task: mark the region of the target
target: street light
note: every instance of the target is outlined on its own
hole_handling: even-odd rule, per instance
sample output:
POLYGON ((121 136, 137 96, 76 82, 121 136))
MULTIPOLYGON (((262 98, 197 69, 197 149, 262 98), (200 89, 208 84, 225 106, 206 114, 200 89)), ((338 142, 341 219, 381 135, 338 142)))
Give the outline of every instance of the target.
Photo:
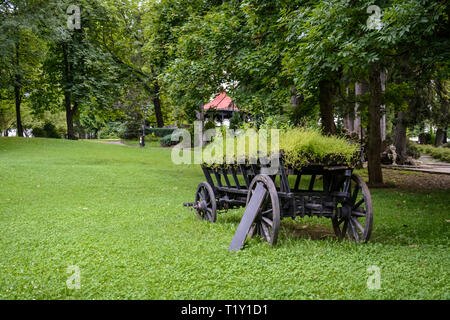
POLYGON ((145 147, 145 124, 146 112, 148 111, 149 107, 150 106, 142 106, 143 115, 142 130, 142 136, 140 138, 140 147, 145 147))

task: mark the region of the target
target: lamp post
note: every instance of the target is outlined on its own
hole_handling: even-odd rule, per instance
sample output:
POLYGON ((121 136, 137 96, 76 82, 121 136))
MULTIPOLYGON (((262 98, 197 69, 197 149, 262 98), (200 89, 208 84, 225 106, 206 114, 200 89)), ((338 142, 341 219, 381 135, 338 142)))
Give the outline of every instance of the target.
POLYGON ((142 106, 143 115, 142 130, 142 136, 140 138, 140 147, 145 147, 145 123, 146 111, 148 111, 149 107, 147 106, 142 106))

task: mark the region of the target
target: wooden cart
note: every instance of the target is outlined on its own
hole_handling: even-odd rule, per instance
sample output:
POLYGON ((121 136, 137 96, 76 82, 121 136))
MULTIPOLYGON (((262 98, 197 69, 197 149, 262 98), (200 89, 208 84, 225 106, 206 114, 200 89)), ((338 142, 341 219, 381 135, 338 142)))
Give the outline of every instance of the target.
POLYGON ((284 167, 281 156, 280 164, 275 174, 268 175, 262 174, 262 170, 265 166, 260 163, 249 165, 225 165, 212 167, 201 165, 206 181, 199 184, 195 194, 195 201, 183 205, 194 207, 199 218, 212 222, 216 221, 218 211, 246 206, 246 210, 235 237, 240 233, 239 239, 234 239, 229 249, 239 249, 247 235, 252 236, 259 235, 272 245, 276 245, 280 226, 280 220, 287 217, 291 218, 309 216, 323 217, 331 219, 336 236, 340 239, 346 237, 353 241, 360 242, 365 242, 369 240, 372 231, 373 213, 372 202, 369 189, 364 181, 357 175, 353 173, 353 167, 338 165, 327 166, 321 165, 309 165, 299 170, 284 167), (301 182, 306 179, 308 188, 300 188, 301 182))

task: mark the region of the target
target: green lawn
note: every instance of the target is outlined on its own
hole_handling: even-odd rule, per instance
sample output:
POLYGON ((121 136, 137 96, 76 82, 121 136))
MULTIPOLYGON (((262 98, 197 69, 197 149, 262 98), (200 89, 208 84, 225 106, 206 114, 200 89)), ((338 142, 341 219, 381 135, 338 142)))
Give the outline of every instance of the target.
POLYGON ((181 206, 183 202, 193 200, 195 188, 204 179, 198 166, 175 166, 170 159, 170 149, 151 147, 141 148, 75 141, 35 139, 0 138, 0 299, 390 299, 450 299, 450 256, 449 243, 450 211, 449 190, 415 193, 392 189, 372 189, 375 215, 372 239, 369 244, 340 243, 332 237, 308 236, 308 231, 323 230, 323 236, 333 231, 328 219, 311 218, 294 221, 283 220, 278 244, 274 249, 258 239, 249 240, 243 251, 232 253, 227 250, 243 211, 238 210, 220 215, 216 224, 199 221, 193 213, 181 206), (381 290, 369 290, 366 285, 368 277, 367 268, 373 265, 381 267, 381 290), (66 281, 70 275, 67 271, 69 265, 79 266, 81 273, 81 289, 67 289, 66 281))

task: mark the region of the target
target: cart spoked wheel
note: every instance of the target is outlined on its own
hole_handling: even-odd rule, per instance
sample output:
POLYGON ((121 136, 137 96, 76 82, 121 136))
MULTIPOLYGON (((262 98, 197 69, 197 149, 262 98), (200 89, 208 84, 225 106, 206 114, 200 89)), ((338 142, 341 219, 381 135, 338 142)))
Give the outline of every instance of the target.
POLYGON ((195 196, 195 203, 194 208, 196 209, 197 215, 199 219, 203 219, 212 222, 216 222, 216 200, 214 192, 212 188, 208 182, 201 182, 198 186, 195 196))
POLYGON ((332 219, 333 227, 336 235, 340 240, 346 237, 356 242, 367 242, 371 235, 373 219, 373 211, 372 202, 369 190, 364 180, 357 175, 353 174, 351 177, 351 197, 345 201, 341 203, 342 207, 338 208, 339 212, 338 216, 332 219))
POLYGON ((247 205, 258 183, 262 184, 266 191, 263 202, 249 231, 248 235, 251 237, 258 235, 267 241, 271 245, 276 245, 280 226, 280 209, 278 195, 275 184, 269 176, 265 175, 258 175, 252 180, 247 197, 247 205))

